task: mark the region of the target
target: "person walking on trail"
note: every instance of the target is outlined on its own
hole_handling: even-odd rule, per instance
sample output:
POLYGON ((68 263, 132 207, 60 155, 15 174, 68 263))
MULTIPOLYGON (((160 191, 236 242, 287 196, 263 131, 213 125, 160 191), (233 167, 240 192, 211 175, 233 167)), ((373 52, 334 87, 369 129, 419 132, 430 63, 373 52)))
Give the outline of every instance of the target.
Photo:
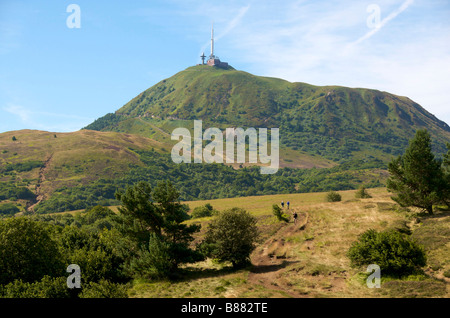
POLYGON ((281 207, 284 208, 284 201, 281 201, 281 207))
POLYGON ((288 200, 287 203, 287 209, 289 209, 290 202, 288 200))
POLYGON ((295 211, 293 212, 294 224, 296 224, 297 218, 298 216, 296 212, 295 211))

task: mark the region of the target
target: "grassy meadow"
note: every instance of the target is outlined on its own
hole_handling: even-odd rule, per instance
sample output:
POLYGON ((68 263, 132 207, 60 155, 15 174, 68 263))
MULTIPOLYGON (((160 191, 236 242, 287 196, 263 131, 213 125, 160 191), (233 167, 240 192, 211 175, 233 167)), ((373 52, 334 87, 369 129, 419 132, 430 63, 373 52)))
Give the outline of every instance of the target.
MULTIPOLYGON (((409 211, 394 204, 385 188, 368 189, 371 199, 355 199, 355 191, 340 191, 342 202, 326 202, 326 193, 288 194, 186 202, 191 209, 209 202, 217 211, 237 206, 245 209, 257 217, 261 236, 257 247, 251 256, 252 266, 234 272, 228 264, 219 264, 209 260, 186 266, 183 279, 172 281, 134 281, 129 293, 130 297, 251 297, 259 298, 278 297, 449 297, 450 251, 450 213, 446 211, 437 211, 433 217, 423 217, 413 211, 409 211), (410 231, 413 238, 425 247, 429 261, 423 272, 403 278, 385 277, 381 274, 381 288, 368 288, 366 284, 367 276, 371 273, 365 273, 366 268, 352 268, 346 254, 353 241, 357 241, 357 236, 370 228, 381 231, 390 228, 410 231), (279 222, 272 214, 272 204, 280 204, 281 200, 291 202, 290 209, 299 212, 298 224, 279 222)), ((187 221, 201 223, 203 229, 198 235, 196 241, 200 240, 211 218, 207 217, 187 221)))

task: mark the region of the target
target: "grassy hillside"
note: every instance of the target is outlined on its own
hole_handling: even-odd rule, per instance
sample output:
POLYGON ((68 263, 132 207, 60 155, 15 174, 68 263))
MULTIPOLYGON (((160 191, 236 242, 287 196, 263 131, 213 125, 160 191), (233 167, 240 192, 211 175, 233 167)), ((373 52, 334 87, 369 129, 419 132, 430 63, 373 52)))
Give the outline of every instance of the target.
MULTIPOLYGON (((355 199, 355 191, 341 191, 342 202, 326 203, 325 193, 291 194, 188 202, 191 210, 195 207, 207 203, 220 210, 237 206, 247 210, 257 217, 261 236, 258 247, 252 254, 252 266, 235 272, 226 265, 220 265, 209 260, 186 267, 186 277, 178 281, 135 281, 129 293, 130 297, 247 297, 252 298, 287 297, 450 297, 450 273, 450 216, 449 212, 440 211, 434 217, 424 218, 400 208, 392 201, 384 188, 369 189, 370 199, 355 199), (350 246, 358 236, 369 228, 380 230, 392 228, 412 231, 411 236, 426 248, 428 263, 423 273, 399 279, 381 275, 381 288, 370 289, 366 285, 367 275, 364 268, 352 268, 346 254, 350 246), (280 222, 272 215, 271 204, 278 204, 282 200, 291 202, 291 210, 296 210, 300 216, 297 224, 280 222)), ((202 230, 197 237, 200 241, 211 218, 202 218, 188 221, 202 223, 202 230)))
POLYGON ((93 130, 131 132, 154 138, 167 138, 175 126, 192 126, 192 119, 202 119, 205 127, 280 127, 280 137, 283 149, 288 148, 299 155, 305 154, 316 155, 316 159, 323 158, 339 162, 357 158, 389 160, 394 155, 400 154, 410 138, 418 128, 427 128, 434 138, 436 151, 442 154, 445 150, 445 142, 450 139, 450 127, 435 117, 409 98, 369 89, 334 86, 315 86, 304 83, 292 83, 280 79, 256 76, 245 72, 232 69, 226 70, 201 65, 188 68, 162 81, 143 92, 115 112, 100 118, 85 128, 93 130))
POLYGON ((160 152, 161 145, 156 141, 137 135, 120 134, 111 132, 98 132, 85 130, 71 133, 54 133, 32 130, 22 130, 9 132, 0 134, 0 180, 2 190, 6 188, 20 188, 24 187, 30 190, 35 196, 26 200, 21 200, 7 195, 1 201, 13 201, 23 209, 51 197, 55 190, 65 187, 84 186, 100 178, 112 179, 120 177, 127 172, 130 166, 143 166, 138 154, 130 149, 141 150, 148 150, 153 148, 160 152))

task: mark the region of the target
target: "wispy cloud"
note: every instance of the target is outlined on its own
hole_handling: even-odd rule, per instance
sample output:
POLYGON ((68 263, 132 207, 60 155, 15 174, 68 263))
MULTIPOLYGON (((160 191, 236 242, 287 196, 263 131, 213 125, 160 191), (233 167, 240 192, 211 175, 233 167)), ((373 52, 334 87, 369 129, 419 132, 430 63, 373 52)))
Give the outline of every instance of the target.
POLYGON ((38 129, 50 131, 62 131, 66 132, 78 130, 80 126, 84 126, 88 123, 92 122, 95 119, 76 115, 56 113, 43 111, 34 111, 20 105, 11 103, 9 103, 1 109, 19 118, 24 127, 31 129, 38 129))
POLYGON ((23 123, 29 123, 32 114, 30 111, 19 105, 8 103, 7 106, 3 107, 3 110, 16 116, 18 116, 23 123))
POLYGON ((374 28, 363 36, 358 39, 355 43, 356 44, 368 39, 371 37, 383 28, 387 23, 395 18, 401 13, 409 7, 414 1, 415 0, 405 0, 407 1, 403 2, 401 6, 390 14, 379 23, 379 25, 374 28))
MULTIPOLYGON (((240 8, 237 15, 230 21, 226 25, 224 30, 220 32, 217 36, 214 36, 214 40, 217 41, 221 38, 225 37, 228 34, 237 26, 238 26, 241 21, 249 9, 251 5, 247 5, 247 6, 240 8)), ((200 50, 199 55, 205 51, 210 44, 210 41, 206 41, 200 50)))
POLYGON ((250 4, 246 6, 241 8, 238 13, 226 26, 224 31, 218 34, 215 38, 215 40, 219 40, 221 38, 225 36, 237 26, 241 21, 249 9, 250 8, 250 4))

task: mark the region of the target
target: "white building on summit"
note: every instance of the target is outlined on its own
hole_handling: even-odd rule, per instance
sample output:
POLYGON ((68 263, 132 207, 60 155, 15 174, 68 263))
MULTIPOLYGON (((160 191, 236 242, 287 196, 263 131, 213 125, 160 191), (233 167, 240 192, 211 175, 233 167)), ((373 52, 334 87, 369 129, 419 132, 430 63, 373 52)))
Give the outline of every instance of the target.
MULTIPOLYGON (((211 53, 208 60, 207 61, 207 65, 211 66, 215 66, 223 68, 227 68, 229 63, 220 61, 219 57, 214 55, 214 30, 212 25, 211 34, 211 53)), ((202 64, 205 64, 204 61, 205 57, 204 52, 201 57, 202 59, 202 64)))

